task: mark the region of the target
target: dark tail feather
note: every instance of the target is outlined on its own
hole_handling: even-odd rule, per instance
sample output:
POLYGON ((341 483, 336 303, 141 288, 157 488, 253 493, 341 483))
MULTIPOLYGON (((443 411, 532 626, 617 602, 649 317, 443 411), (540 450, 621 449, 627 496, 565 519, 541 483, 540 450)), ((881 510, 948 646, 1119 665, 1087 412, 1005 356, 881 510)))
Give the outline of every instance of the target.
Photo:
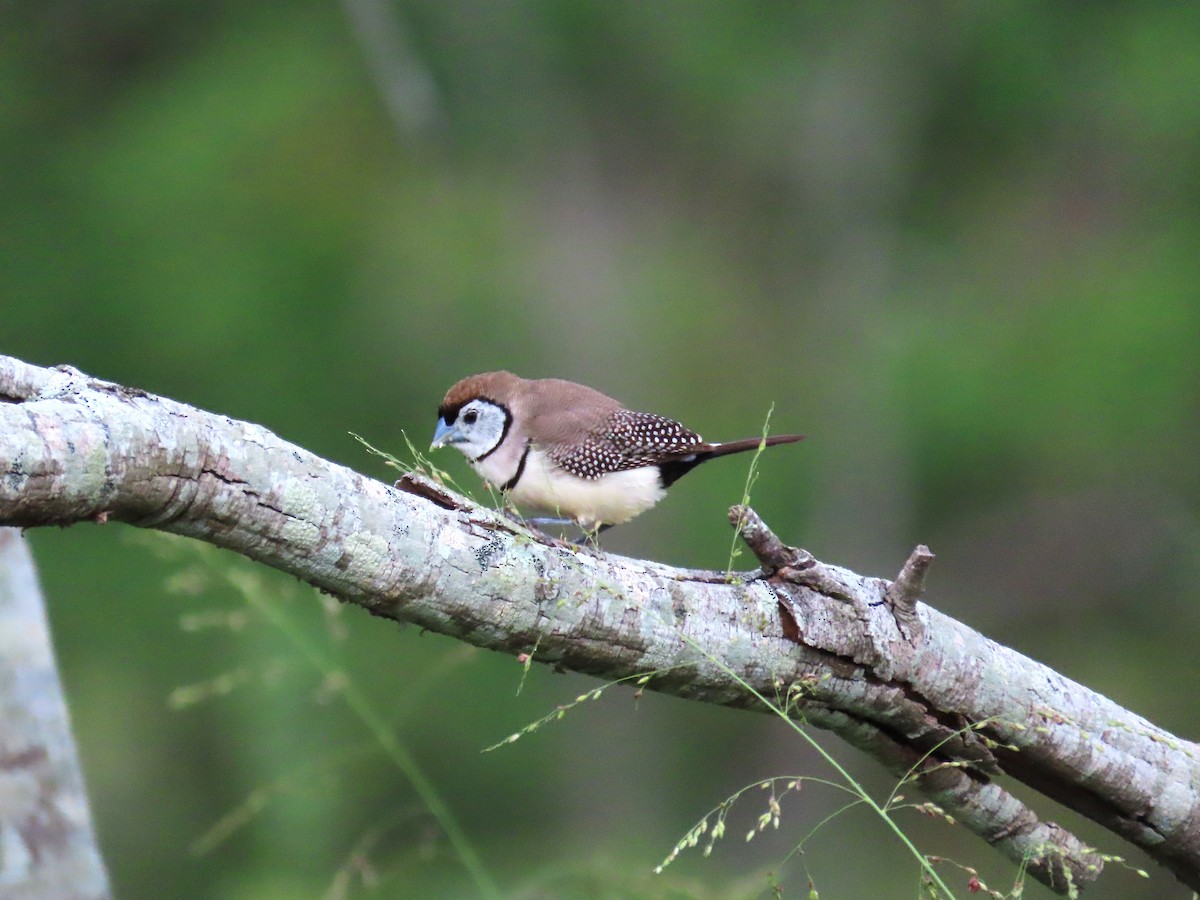
MULTIPOLYGON (((757 449, 764 442, 764 438, 752 438, 715 444, 710 445, 710 449, 699 454, 704 459, 708 459, 757 449)), ((765 446, 798 442, 803 439, 805 435, 797 435, 793 434, 769 436, 765 438, 765 446)))
MULTIPOLYGON (((716 444, 711 444, 689 457, 659 463, 660 479, 664 488, 668 487, 685 474, 701 463, 720 456, 755 450, 763 443, 764 438, 752 438, 716 444)), ((765 446, 798 442, 803 439, 804 435, 778 435, 765 437, 765 446)))

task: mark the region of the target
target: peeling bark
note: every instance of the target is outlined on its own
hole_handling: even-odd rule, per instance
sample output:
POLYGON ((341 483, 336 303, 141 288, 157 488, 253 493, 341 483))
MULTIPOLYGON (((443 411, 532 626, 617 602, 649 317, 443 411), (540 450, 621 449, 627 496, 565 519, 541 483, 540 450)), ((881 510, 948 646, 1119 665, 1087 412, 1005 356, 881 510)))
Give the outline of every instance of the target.
POLYGON ((417 475, 405 476, 398 490, 316 457, 261 428, 65 370, 47 370, 0 356, 0 429, 0 523, 25 527, 91 521, 120 521, 206 540, 280 569, 377 615, 405 621, 511 655, 537 651, 536 660, 609 679, 662 670, 646 687, 690 699, 739 707, 764 708, 728 671, 763 695, 788 697, 793 714, 842 736, 899 775, 916 770, 918 784, 937 804, 1014 860, 1030 858, 1030 874, 1061 892, 1088 884, 1100 873, 1101 859, 1061 826, 1043 821, 992 777, 1001 771, 1100 823, 1147 852, 1193 889, 1200 889, 1200 775, 1195 744, 1177 738, 1094 692, 942 615, 918 600, 932 555, 918 547, 895 582, 858 575, 786 546, 748 509, 730 513, 764 568, 727 581, 721 573, 691 571, 558 545, 417 475))

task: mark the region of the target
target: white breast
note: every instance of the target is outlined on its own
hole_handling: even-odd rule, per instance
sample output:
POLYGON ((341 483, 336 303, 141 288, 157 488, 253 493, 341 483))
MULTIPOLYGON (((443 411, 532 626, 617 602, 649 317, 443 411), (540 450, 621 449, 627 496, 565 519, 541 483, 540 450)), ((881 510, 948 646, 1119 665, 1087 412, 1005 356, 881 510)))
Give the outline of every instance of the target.
MULTIPOLYGON (((529 506, 574 519, 587 531, 601 524, 614 525, 625 523, 655 505, 666 493, 661 485, 657 467, 649 466, 607 474, 595 479, 582 479, 558 467, 540 451, 533 447, 530 452, 521 478, 508 495, 517 506, 529 506)), ((478 467, 479 474, 494 484, 503 483, 515 473, 511 471, 502 479, 499 472, 484 471, 490 458, 478 467)))

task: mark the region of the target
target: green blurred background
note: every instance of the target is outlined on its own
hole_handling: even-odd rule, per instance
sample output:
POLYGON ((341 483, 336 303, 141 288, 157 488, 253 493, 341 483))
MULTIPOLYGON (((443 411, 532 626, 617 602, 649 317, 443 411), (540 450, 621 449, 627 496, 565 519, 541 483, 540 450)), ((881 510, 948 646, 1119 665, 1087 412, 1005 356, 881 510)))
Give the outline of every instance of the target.
MULTIPOLYGON (((6 3, 0 30, 0 351, 42 364, 63 364, 265 426, 309 449, 384 480, 395 477, 347 434, 402 453, 402 430, 424 447, 443 391, 463 374, 496 368, 582 380, 638 408, 674 415, 716 440, 756 435, 774 401, 773 431, 805 431, 806 443, 765 454, 753 503, 782 536, 832 562, 888 577, 918 541, 937 551, 929 602, 1189 738, 1200 729, 1195 683, 1200 565, 1200 6, 1156 3, 840 4, 673 2, 209 2, 6 3)), ((120 898, 469 897, 479 893, 410 787, 344 702, 347 682, 390 724, 445 800, 506 896, 729 897, 803 893, 808 872, 824 898, 916 897, 916 865, 864 812, 837 819, 788 863, 784 854, 842 800, 815 787, 786 802, 779 832, 742 842, 764 804, 757 791, 731 814, 730 835, 707 860, 691 850, 658 877, 650 872, 696 819, 740 786, 774 774, 829 774, 795 736, 769 718, 616 689, 530 737, 490 755, 478 751, 597 683, 534 666, 523 685, 516 661, 320 604, 312 593, 276 575, 241 593, 228 582, 255 570, 107 525, 33 534, 104 850, 120 898), (219 696, 180 705, 189 685, 219 696), (324 667, 310 667, 297 640, 316 648, 324 667)), ((741 497, 746 461, 718 462, 681 482, 662 506, 606 538, 606 549, 685 565, 724 568, 731 541, 724 510, 741 497)), ((1013 868, 961 829, 913 818, 910 831, 922 848, 978 867, 992 888, 1011 888, 1013 868)), ((1113 866, 1089 897, 1189 897, 1158 868, 1148 883, 1113 866)), ((877 793, 890 788, 871 763, 823 737, 877 793)), ((1148 865, 1111 837, 1041 803, 1103 848, 1148 865)), ((438 457, 466 485, 476 484, 457 454, 438 457)))

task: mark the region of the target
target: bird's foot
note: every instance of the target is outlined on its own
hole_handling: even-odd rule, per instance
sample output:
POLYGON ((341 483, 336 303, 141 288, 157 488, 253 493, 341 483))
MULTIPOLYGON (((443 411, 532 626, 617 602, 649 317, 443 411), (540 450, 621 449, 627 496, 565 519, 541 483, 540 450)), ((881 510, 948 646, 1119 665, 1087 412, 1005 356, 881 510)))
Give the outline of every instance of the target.
POLYGON ((602 549, 599 542, 599 534, 613 526, 606 524, 601 524, 588 529, 583 529, 583 533, 577 540, 573 542, 575 546, 587 548, 599 553, 602 549))
POLYGON ((534 535, 542 542, 554 547, 566 549, 576 549, 578 544, 549 533, 544 530, 544 526, 566 526, 575 524, 572 519, 557 517, 533 517, 527 518, 511 507, 504 507, 501 511, 504 515, 534 535))
POLYGON ((534 517, 526 520, 526 524, 540 528, 547 525, 557 525, 559 526, 575 524, 574 520, 563 517, 534 517))
POLYGON ((533 528, 557 545, 577 549, 581 548, 600 553, 601 549, 598 538, 599 534, 611 526, 603 524, 589 528, 585 528, 576 520, 564 517, 537 517, 526 520, 527 527, 533 528), (582 533, 576 538, 569 540, 550 536, 543 530, 543 526, 560 527, 579 527, 582 533))
POLYGON ((546 543, 559 548, 576 549, 584 548, 599 552, 601 548, 597 536, 611 526, 604 523, 589 529, 584 527, 574 519, 558 516, 540 516, 526 518, 512 508, 506 507, 500 511, 507 517, 536 535, 546 543), (553 528, 578 526, 582 533, 576 539, 567 539, 549 533, 544 529, 548 526, 553 528))

